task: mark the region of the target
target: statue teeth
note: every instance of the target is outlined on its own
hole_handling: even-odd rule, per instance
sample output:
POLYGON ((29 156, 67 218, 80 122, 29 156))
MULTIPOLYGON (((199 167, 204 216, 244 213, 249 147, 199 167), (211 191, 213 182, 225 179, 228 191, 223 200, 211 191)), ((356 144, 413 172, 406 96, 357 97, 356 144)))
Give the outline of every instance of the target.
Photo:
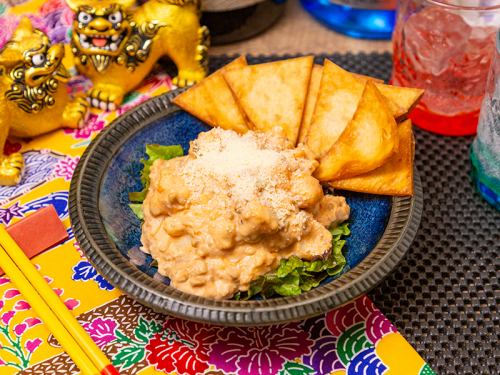
POLYGON ((113 41, 117 41, 119 37, 119 36, 120 35, 116 34, 111 37, 111 38, 113 41))
POLYGON ((109 49, 112 51, 116 51, 117 49, 118 48, 116 43, 112 43, 109 45, 109 49))
POLYGON ((85 48, 90 48, 90 44, 87 42, 82 42, 82 46, 85 48))

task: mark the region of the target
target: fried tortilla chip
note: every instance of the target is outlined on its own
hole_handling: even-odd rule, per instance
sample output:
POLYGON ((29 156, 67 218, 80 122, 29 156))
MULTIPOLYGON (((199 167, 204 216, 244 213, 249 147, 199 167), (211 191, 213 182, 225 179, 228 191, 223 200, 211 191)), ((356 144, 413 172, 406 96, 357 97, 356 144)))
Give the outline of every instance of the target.
POLYGON ((390 85, 385 85, 383 81, 369 76, 353 73, 352 74, 358 79, 364 83, 368 80, 370 80, 376 84, 376 86, 385 98, 390 111, 396 119, 397 119, 406 113, 406 109, 401 106, 397 100, 398 99, 395 92, 392 90, 390 85))
POLYGON ((269 131, 275 127, 282 128, 286 137, 295 145, 298 137, 304 108, 313 64, 313 56, 302 57, 232 69, 228 70, 223 74, 239 105, 256 130, 269 131))
POLYGON ((399 142, 399 146, 398 151, 389 158, 386 163, 371 172, 346 179, 339 180, 328 182, 333 188, 374 194, 404 196, 413 194, 413 166, 414 144, 411 121, 407 120, 402 123, 398 126, 399 142))
POLYGON ((364 82, 367 80, 371 80, 376 83, 384 83, 384 81, 380 79, 366 75, 355 73, 350 73, 353 74, 357 78, 363 81, 364 82))
POLYGON ((338 139, 355 114, 357 108, 364 89, 365 83, 354 75, 328 60, 325 59, 318 97, 309 130, 306 139, 307 146, 318 156, 323 156, 333 145, 338 139))
POLYGON ((365 173, 379 167, 386 162, 397 149, 398 145, 398 137, 397 124, 388 107, 385 100, 372 81, 368 80, 355 114, 337 141, 332 147, 320 160, 320 165, 314 174, 320 181, 328 181, 350 177, 365 173))
POLYGON ((233 130, 239 133, 245 133, 249 128, 246 123, 244 115, 240 110, 234 98, 232 93, 223 77, 223 72, 229 69, 245 67, 247 65, 245 57, 241 56, 222 68, 212 74, 191 88, 176 97, 173 102, 183 109, 211 126, 217 126, 227 130, 233 130))
POLYGON ((310 127, 312 118, 317 100, 319 90, 323 71, 323 66, 315 64, 312 71, 311 76, 307 97, 298 139, 298 143, 305 143, 306 137, 310 127))
POLYGON ((391 108, 393 112, 395 118, 399 121, 405 118, 408 113, 414 108, 422 96, 425 90, 414 88, 400 87, 381 83, 377 83, 376 86, 383 96, 387 98, 391 102, 397 104, 398 110, 391 108))

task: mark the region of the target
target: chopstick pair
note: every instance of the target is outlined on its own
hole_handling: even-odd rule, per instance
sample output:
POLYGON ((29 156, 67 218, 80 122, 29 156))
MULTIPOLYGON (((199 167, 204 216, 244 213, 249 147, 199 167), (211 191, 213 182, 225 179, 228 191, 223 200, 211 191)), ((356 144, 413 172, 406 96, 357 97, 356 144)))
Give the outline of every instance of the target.
POLYGON ((53 291, 16 243, 10 236, 4 227, 0 225, 0 266, 26 299, 36 313, 42 320, 84 375, 115 375, 119 373, 104 354, 97 346, 60 299, 53 291))

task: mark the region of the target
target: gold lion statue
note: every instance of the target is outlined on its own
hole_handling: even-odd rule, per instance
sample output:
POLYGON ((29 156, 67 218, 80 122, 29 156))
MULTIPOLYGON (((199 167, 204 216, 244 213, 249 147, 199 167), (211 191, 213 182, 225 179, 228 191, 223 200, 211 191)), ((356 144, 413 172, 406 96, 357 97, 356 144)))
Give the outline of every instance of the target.
POLYGON ((6 140, 9 135, 21 138, 30 138, 63 127, 75 128, 83 124, 88 110, 88 102, 82 97, 71 100, 68 95, 66 83, 69 77, 62 63, 64 55, 64 48, 61 44, 51 45, 48 37, 42 31, 33 28, 31 21, 27 18, 22 18, 19 23, 11 38, 0 51, 0 185, 16 185, 20 180, 24 164, 21 153, 16 153, 6 156, 3 152, 6 140))
POLYGON ((173 82, 180 87, 196 83, 205 77, 207 70, 207 52, 209 44, 209 33, 207 28, 199 24, 201 0, 151 0, 138 7, 133 8, 135 0, 65 0, 75 14, 71 44, 77 69, 92 81, 93 87, 88 93, 88 100, 92 106, 104 110, 114 110, 122 101, 125 94, 136 87, 151 70, 160 57, 167 56, 176 64, 178 73, 173 82))

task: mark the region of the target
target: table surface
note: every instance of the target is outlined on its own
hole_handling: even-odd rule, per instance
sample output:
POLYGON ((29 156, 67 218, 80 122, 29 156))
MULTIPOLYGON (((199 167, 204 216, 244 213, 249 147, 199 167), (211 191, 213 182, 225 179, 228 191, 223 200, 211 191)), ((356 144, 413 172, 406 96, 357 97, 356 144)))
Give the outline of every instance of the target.
POLYGON ((251 39, 221 46, 213 46, 210 51, 211 55, 230 54, 280 54, 313 53, 317 54, 339 52, 380 52, 391 51, 391 41, 376 41, 355 39, 335 32, 325 27, 319 23, 302 8, 298 0, 289 0, 286 5, 285 14, 272 27, 261 34, 251 39))

